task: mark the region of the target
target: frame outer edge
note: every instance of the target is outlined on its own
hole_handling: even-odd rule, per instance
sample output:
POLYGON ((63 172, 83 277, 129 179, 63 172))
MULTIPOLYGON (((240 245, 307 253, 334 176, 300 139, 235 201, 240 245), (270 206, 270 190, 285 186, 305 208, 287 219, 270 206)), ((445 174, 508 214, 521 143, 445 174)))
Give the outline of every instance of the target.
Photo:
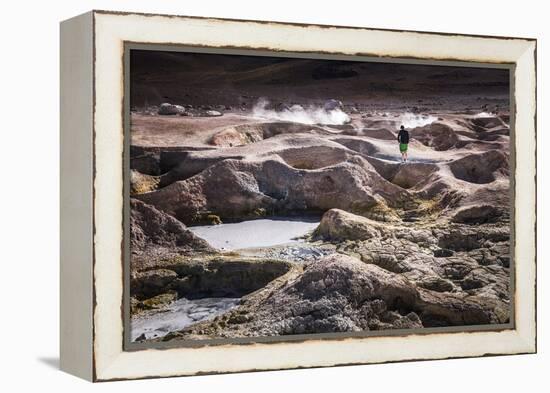
MULTIPOLYGON (((170 372, 157 374, 153 372, 148 375, 133 375, 122 371, 121 366, 134 356, 127 353, 121 353, 117 354, 109 352, 103 360, 108 362, 100 367, 98 378, 94 375, 94 379, 103 381, 107 380, 128 379, 154 377, 201 374, 204 372, 191 372, 179 371, 175 373, 170 372)), ((516 342, 519 346, 516 349, 509 352, 505 351, 491 352, 479 355, 458 355, 450 357, 477 356, 488 356, 502 354, 525 353, 531 353, 536 351, 536 326, 531 326, 528 331, 523 330, 523 334, 514 338, 516 342)), ((535 108, 534 114, 535 118, 535 128, 529 127, 527 138, 534 137, 536 141, 536 98, 534 102, 535 108), (532 131, 535 135, 529 135, 532 131)), ((430 357, 418 359, 417 358, 398 360, 399 361, 422 360, 445 358, 444 356, 430 356, 430 357)), ((526 320, 532 322, 536 322, 536 314, 528 314, 526 320), (530 320, 532 315, 533 321, 530 320)), ((238 371, 232 370, 223 370, 217 371, 214 373, 235 372, 240 372, 247 371, 246 368, 238 371)), ((531 235, 534 229, 536 232, 536 215, 534 215, 535 225, 526 235, 531 235)), ((536 93, 536 79, 534 89, 530 87, 529 94, 532 96, 534 90, 536 93)), ((532 56, 531 48, 528 47, 530 42, 525 40, 526 47, 532 56)), ((536 298, 532 298, 532 293, 528 298, 528 303, 536 301, 536 298)), ((98 12, 98 15, 106 15, 113 16, 114 13, 110 13, 98 12)), ((154 357, 160 354, 152 352, 150 357, 154 357)), ((97 353, 96 355, 103 359, 103 353, 97 353)), ((98 352, 102 352, 107 348, 98 348, 98 352)), ((526 263, 534 265, 533 261, 526 261, 526 263)), ((276 25, 286 25, 283 23, 272 23, 276 25)), ((307 365, 304 367, 317 367, 314 365, 307 365)), ((506 40, 506 37, 498 37, 499 39, 506 40)), ((524 306, 533 306, 533 304, 524 304, 524 306)), ((268 370, 272 368, 261 368, 261 370, 268 370)), ((439 33, 428 33, 427 34, 436 35, 439 33)), ((536 279, 536 270, 535 274, 532 278, 536 279)), ((536 69, 536 60, 533 68, 536 69)), ((123 18, 120 14, 117 18, 123 18)), ((98 286, 97 281, 93 285, 98 286)), ((456 34, 457 37, 464 36, 456 34)), ((536 248, 534 256, 536 259, 536 248)), ((376 360, 371 363, 378 363, 376 360)), ((532 104, 531 99, 528 104, 532 104)), ((281 369, 288 368, 283 366, 281 369)), ((536 170, 536 161, 534 169, 536 170)), ((535 57, 536 55, 536 47, 535 49, 535 57)), ((536 177, 535 179, 535 187, 536 185, 536 177)), ((94 198, 97 196, 94 193, 94 198)), ((296 368, 294 367, 287 367, 289 368, 296 368)), ((369 30, 367 27, 365 30, 369 30)), ((360 364, 364 364, 362 361, 360 364)), ((536 143, 535 150, 536 152, 536 143)))
POLYGON ((93 98, 92 82, 93 78, 93 12, 89 12, 60 23, 60 369, 66 372, 89 381, 94 380, 93 365, 93 320, 92 297, 93 287, 92 276, 93 246, 92 220, 93 208, 93 194, 92 190, 93 174, 92 162, 93 98))

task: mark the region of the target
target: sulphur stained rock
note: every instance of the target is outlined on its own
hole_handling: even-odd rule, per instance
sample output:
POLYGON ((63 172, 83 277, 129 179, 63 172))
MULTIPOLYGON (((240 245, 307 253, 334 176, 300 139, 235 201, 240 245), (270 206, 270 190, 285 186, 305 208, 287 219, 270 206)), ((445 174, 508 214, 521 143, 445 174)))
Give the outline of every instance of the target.
POLYGON ((152 191, 155 190, 159 182, 159 177, 143 174, 135 170, 130 170, 130 194, 134 195, 152 191))

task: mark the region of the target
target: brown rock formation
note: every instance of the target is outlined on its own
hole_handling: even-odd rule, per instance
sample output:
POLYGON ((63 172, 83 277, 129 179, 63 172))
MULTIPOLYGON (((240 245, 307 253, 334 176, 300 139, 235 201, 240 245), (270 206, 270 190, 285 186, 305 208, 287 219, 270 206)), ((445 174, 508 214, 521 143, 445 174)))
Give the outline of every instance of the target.
POLYGON ((138 268, 143 265, 150 265, 158 255, 171 254, 205 252, 211 252, 215 250, 205 241, 199 238, 187 229, 183 223, 172 217, 141 201, 132 198, 130 202, 130 247, 133 255, 132 264, 134 269, 138 268))

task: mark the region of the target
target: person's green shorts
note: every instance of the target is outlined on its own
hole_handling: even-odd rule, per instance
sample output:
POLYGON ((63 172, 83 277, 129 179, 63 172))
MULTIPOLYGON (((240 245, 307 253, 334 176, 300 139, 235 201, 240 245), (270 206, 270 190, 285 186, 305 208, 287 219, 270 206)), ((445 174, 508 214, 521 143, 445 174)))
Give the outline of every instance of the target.
POLYGON ((408 149, 408 144, 400 143, 399 146, 400 152, 406 152, 408 149))

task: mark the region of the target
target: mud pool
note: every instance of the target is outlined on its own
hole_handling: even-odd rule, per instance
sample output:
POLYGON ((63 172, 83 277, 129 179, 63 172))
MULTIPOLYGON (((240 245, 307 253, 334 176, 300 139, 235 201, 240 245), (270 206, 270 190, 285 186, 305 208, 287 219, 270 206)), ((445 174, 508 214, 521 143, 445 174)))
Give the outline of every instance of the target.
POLYGON ((171 332, 180 330, 190 325, 207 319, 211 319, 226 312, 239 304, 241 298, 210 298, 192 299, 181 298, 167 306, 165 309, 140 316, 132 319, 131 324, 131 340, 136 341, 139 337, 147 339, 162 337, 171 332))
POLYGON ((251 248, 269 247, 304 242, 300 238, 306 235, 315 229, 321 221, 317 218, 271 218, 269 219, 260 219, 244 221, 236 223, 227 223, 216 225, 199 226, 189 227, 192 232, 198 236, 204 239, 211 245, 222 250, 235 250, 251 248))

